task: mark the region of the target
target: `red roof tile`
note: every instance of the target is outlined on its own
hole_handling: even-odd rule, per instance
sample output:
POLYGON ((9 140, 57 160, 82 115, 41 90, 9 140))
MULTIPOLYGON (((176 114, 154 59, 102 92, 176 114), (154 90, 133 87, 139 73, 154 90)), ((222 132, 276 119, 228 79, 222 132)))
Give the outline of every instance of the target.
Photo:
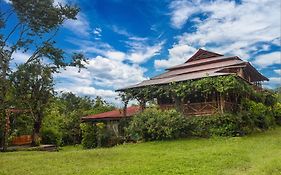
MULTIPOLYGON (((124 118, 124 116, 123 109, 116 109, 111 111, 98 114, 88 115, 90 116, 82 117, 83 122, 84 121, 105 120, 112 120, 117 119, 124 118)), ((127 110, 126 117, 132 117, 132 116, 140 111, 140 107, 138 106, 130 106, 132 107, 128 107, 127 110)))

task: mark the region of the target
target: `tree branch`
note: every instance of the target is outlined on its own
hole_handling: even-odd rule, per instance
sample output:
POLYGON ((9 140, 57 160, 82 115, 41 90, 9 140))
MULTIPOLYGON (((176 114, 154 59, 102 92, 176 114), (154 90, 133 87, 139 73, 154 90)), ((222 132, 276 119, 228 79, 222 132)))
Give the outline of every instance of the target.
MULTIPOLYGON (((30 56, 28 60, 24 63, 25 65, 37 59, 39 57, 35 55, 39 54, 37 53, 41 53, 39 52, 47 46, 45 45, 41 46, 43 47, 38 47, 34 53, 30 56)), ((53 35, 52 35, 45 41, 41 43, 47 43, 49 42, 54 38, 58 31, 58 29, 56 29, 53 35)))
POLYGON ((6 43, 11 36, 16 30, 18 27, 19 25, 20 27, 21 23, 19 23, 15 25, 11 31, 7 36, 8 37, 4 40, 4 44, 1 49, 5 49, 4 48, 6 44, 6 43))

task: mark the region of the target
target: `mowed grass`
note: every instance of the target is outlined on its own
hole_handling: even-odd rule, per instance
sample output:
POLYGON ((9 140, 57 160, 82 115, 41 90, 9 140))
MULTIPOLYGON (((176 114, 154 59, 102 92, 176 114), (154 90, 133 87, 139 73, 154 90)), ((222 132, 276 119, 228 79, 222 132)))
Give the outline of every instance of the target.
POLYGON ((201 174, 205 175, 212 174, 255 174, 259 175, 268 174, 281 174, 281 126, 269 131, 244 137, 199 139, 186 139, 171 141, 152 142, 122 145, 111 148, 84 150, 80 148, 70 147, 66 147, 58 152, 22 152, 0 153, 0 174, 13 175, 27 175, 31 174, 38 175, 57 175, 61 174, 68 175, 79 174, 83 175, 92 174, 102 174, 106 175, 113 174, 172 174, 201 174))

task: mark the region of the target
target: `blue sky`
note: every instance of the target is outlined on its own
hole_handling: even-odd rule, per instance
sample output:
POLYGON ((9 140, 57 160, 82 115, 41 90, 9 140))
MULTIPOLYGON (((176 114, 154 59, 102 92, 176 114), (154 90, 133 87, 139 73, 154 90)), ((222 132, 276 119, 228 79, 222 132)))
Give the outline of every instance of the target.
MULTIPOLYGON (((126 86, 137 83, 162 72, 168 67, 182 63, 200 48, 227 55, 237 55, 242 59, 250 62, 261 72, 271 80, 265 84, 266 87, 273 88, 281 85, 280 26, 281 6, 280 1, 272 0, 247 0, 233 1, 215 0, 211 1, 201 0, 177 0, 173 1, 167 0, 82 0, 78 1, 56 0, 53 4, 60 3, 76 4, 81 8, 77 21, 67 21, 60 30, 57 37, 57 45, 62 48, 68 53, 75 52, 82 52, 90 59, 86 69, 78 73, 76 68, 70 67, 55 76, 56 80, 56 90, 70 91, 80 95, 101 96, 111 102, 119 104, 114 90, 126 86)), ((21 62, 29 54, 17 52, 14 56, 16 62, 21 62)), ((1 4, 7 2, 2 0, 1 4)))

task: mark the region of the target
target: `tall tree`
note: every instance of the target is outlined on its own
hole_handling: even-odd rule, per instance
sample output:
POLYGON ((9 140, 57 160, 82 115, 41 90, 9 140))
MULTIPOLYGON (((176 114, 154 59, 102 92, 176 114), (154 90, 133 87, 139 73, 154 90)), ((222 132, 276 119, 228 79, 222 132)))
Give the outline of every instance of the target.
MULTIPOLYGON (((57 71, 58 69, 69 65, 74 66, 83 67, 82 63, 86 61, 85 57, 81 54, 74 53, 69 59, 65 59, 66 53, 61 49, 56 47, 54 39, 63 22, 69 19, 75 20, 79 10, 76 6, 59 4, 55 4, 53 0, 10 0, 10 6, 6 9, 0 9, 0 115, 5 117, 5 109, 10 107, 9 95, 10 85, 9 78, 12 72, 10 63, 15 52, 28 52, 31 56, 26 60, 25 65, 37 63, 41 60, 40 64, 48 62, 48 67, 51 67, 53 71, 57 71)), ((4 3, 1 0, 0 3, 4 3)))
POLYGON ((39 61, 38 62, 34 62, 26 64, 20 65, 17 71, 12 74, 11 78, 13 87, 15 90, 13 93, 15 101, 18 102, 17 106, 27 109, 30 109, 30 113, 32 117, 33 121, 32 144, 35 145, 38 143, 39 134, 42 123, 44 112, 49 103, 50 99, 53 94, 53 85, 52 68, 45 66, 39 61))

